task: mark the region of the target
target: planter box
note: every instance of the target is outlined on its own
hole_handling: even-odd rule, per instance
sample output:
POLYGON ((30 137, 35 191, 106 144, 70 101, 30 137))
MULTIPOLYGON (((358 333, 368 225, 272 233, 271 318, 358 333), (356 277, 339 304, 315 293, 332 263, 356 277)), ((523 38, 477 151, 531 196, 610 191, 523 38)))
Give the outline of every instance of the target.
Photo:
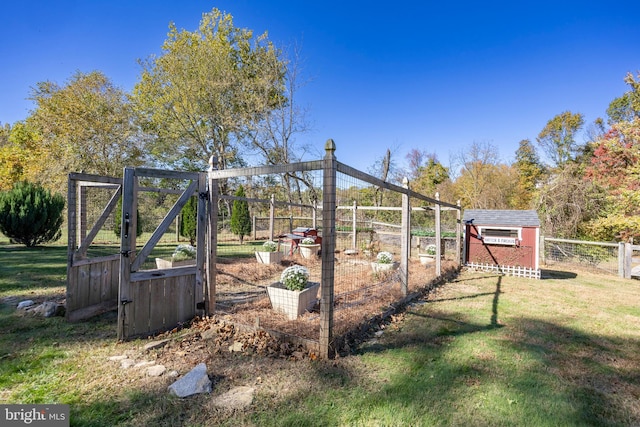
POLYGON ((435 262, 435 255, 423 254, 419 254, 420 263, 424 265, 430 264, 435 262))
POLYGON ((384 272, 393 271, 399 268, 399 262, 388 263, 386 264, 384 263, 372 262, 371 265, 373 272, 376 273, 384 272))
POLYGON ((167 260, 159 258, 155 258, 157 269, 163 269, 170 268, 182 266, 189 266, 197 264, 195 259, 188 260, 176 261, 167 260))
POLYGON ((316 257, 320 248, 321 244, 313 244, 307 245, 299 244, 299 248, 301 256, 304 258, 310 259, 316 257))
POLYGON ((271 285, 267 286, 267 290, 273 309, 285 313, 289 320, 295 320, 300 315, 313 308, 317 301, 318 290, 320 286, 320 282, 309 282, 306 288, 301 291, 292 291, 285 288, 281 283, 278 282, 271 285))
POLYGON ((276 251, 272 252, 256 251, 255 253, 256 259, 259 263, 268 264, 277 264, 281 262, 283 254, 282 252, 276 251))

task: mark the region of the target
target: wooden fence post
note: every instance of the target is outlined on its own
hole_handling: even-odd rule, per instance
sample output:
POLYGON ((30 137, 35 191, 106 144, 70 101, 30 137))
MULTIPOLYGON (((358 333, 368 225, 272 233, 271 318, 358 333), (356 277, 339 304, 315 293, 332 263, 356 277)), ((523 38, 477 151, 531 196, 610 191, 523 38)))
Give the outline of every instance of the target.
POLYGON ((358 250, 357 241, 357 201, 353 200, 352 221, 352 249, 357 250, 358 250))
POLYGON ((625 246, 624 269, 624 278, 630 279, 631 277, 632 261, 632 257, 633 253, 632 244, 626 241, 625 246))
POLYGON ((320 357, 327 359, 333 356, 334 349, 333 344, 334 287, 335 231, 336 205, 337 171, 337 161, 335 155, 336 146, 333 140, 329 138, 325 145, 326 154, 323 160, 323 197, 322 220, 322 236, 321 255, 322 255, 320 315, 320 357))
MULTIPOLYGON (((409 195, 404 191, 401 196, 402 200, 401 234, 401 237, 400 277, 401 285, 401 290, 403 297, 406 297, 408 293, 409 265, 411 230, 411 209, 409 195)), ((403 177, 402 185, 405 189, 409 189, 409 181, 407 177, 403 177)))
POLYGON ((456 223, 456 259, 459 267, 463 262, 462 257, 461 242, 462 234, 461 211, 461 201, 457 200, 457 207, 456 216, 457 214, 456 223))
POLYGON ((270 241, 274 241, 275 216, 275 194, 272 194, 270 200, 270 208, 269 229, 269 239, 270 241))
POLYGON ((622 278, 626 277, 625 276, 625 243, 623 242, 619 242, 618 245, 618 276, 622 278))
MULTIPOLYGON (((217 246, 218 210, 218 181, 209 176, 208 181, 209 190, 208 193, 208 232, 209 234, 206 260, 207 282, 207 302, 206 313, 210 315, 215 311, 216 283, 216 268, 217 246)), ((209 163, 210 167, 208 171, 212 172, 217 169, 218 163, 216 157, 211 156, 209 163)))
POLYGON ((441 244, 441 212, 440 197, 438 192, 435 195, 436 202, 435 211, 435 230, 436 252, 436 263, 435 270, 436 277, 441 275, 442 268, 441 255, 442 257, 441 244))

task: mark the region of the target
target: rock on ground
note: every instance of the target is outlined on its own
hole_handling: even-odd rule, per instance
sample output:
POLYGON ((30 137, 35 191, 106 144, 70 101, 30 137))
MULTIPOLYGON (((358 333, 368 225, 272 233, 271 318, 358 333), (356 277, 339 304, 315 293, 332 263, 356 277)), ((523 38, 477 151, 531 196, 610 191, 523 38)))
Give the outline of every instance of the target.
POLYGON ((179 397, 186 397, 194 394, 203 393, 210 393, 212 389, 212 384, 207 374, 205 363, 200 363, 184 376, 172 384, 168 387, 169 391, 179 397))

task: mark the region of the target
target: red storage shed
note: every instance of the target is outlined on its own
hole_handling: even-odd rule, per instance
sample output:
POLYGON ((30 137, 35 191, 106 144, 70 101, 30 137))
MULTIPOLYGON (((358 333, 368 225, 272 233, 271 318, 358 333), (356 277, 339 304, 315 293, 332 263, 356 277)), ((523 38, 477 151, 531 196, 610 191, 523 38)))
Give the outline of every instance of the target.
POLYGON ((539 259, 540 223, 536 210, 487 210, 471 209, 464 212, 463 219, 465 226, 465 250, 464 259, 465 265, 490 270, 499 271, 509 274, 527 277, 540 278, 539 259))

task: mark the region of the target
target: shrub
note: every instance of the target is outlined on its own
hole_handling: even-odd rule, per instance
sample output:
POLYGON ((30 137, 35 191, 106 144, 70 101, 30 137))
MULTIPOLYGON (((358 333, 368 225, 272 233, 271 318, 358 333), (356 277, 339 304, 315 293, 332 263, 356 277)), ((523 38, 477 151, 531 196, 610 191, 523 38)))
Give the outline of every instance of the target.
POLYGON ((294 265, 287 268, 282 272, 281 277, 281 282, 288 290, 299 291, 304 289, 308 281, 309 277, 309 273, 308 269, 303 266, 298 265, 294 265))
POLYGON ((376 258, 378 263, 383 264, 391 264, 393 261, 393 255, 389 252, 384 251, 379 253, 378 253, 376 258))
POLYGON ((277 249, 277 243, 273 241, 267 241, 263 243, 262 247, 262 251, 265 252, 275 252, 277 249))
POLYGON ((190 245, 182 244, 177 246, 172 255, 172 261, 180 261, 194 259, 196 258, 196 248, 190 245))
POLYGON ((40 244, 58 240, 61 235, 61 226, 63 222, 63 211, 65 204, 64 198, 58 194, 52 194, 40 185, 23 181, 15 184, 11 190, 0 193, 0 230, 4 235, 17 242, 30 247, 40 244))

